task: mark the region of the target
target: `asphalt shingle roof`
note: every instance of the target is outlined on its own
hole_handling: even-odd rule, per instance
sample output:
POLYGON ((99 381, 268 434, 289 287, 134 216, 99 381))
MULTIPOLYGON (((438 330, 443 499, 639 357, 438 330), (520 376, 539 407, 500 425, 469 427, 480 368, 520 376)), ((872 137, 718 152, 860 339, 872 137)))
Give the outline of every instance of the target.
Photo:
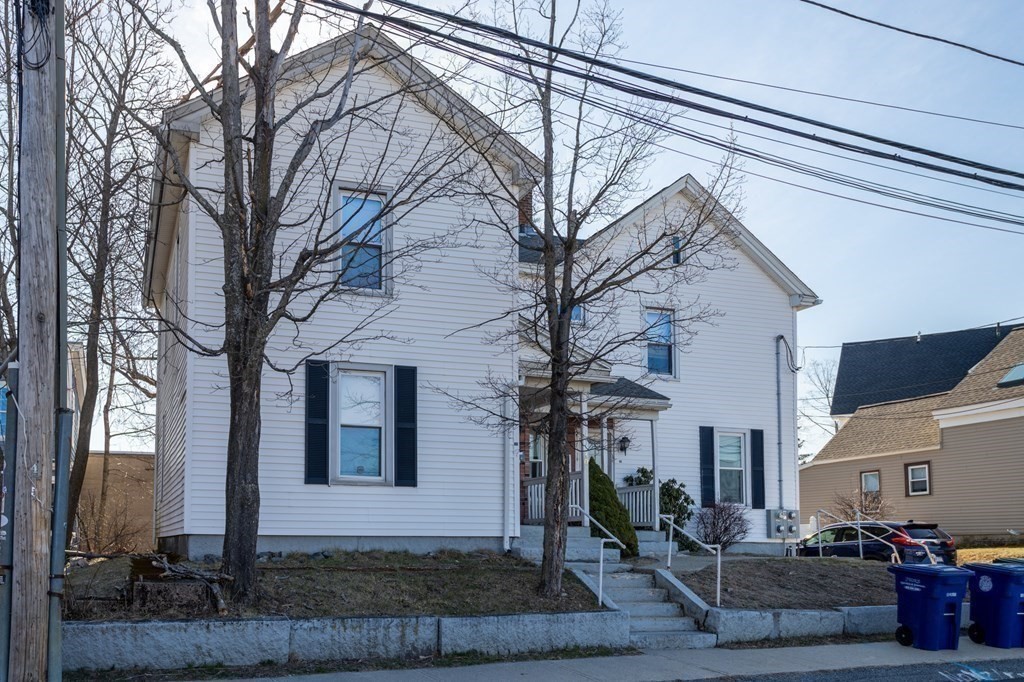
POLYGON ((1010 400, 1024 396, 1024 385, 1000 387, 998 383, 1013 367, 1024 362, 1024 328, 1018 328, 1009 334, 949 393, 941 407, 948 408, 1005 400, 1010 400))
POLYGON ((950 391, 966 376, 969 370, 989 354, 1005 337, 1012 328, 985 327, 943 333, 843 344, 831 409, 831 415, 851 415, 861 406, 909 399, 950 391))
MULTIPOLYGON (((524 263, 540 263, 543 257, 543 238, 535 234, 520 234, 518 238, 519 254, 519 262, 524 263)), ((581 248, 586 242, 585 239, 577 239, 578 244, 581 248)), ((561 253, 558 258, 561 260, 561 253)))
POLYGON ((618 378, 614 383, 604 384, 596 384, 592 386, 591 391, 592 395, 619 398, 632 398, 636 399, 668 401, 670 398, 640 384, 624 378, 618 378))
POLYGON ((876 455, 928 448, 937 448, 940 444, 940 432, 938 423, 932 416, 932 411, 942 406, 948 394, 942 394, 876 405, 861 407, 815 457, 814 462, 843 459, 868 455, 876 455))

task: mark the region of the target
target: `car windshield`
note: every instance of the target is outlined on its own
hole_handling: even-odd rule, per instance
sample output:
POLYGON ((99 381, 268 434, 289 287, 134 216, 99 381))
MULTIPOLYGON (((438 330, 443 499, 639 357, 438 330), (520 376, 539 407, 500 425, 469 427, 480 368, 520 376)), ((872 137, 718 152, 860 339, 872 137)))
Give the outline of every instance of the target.
POLYGON ((920 527, 906 526, 902 530, 913 539, 922 540, 947 540, 950 536, 940 529, 931 527, 920 527))

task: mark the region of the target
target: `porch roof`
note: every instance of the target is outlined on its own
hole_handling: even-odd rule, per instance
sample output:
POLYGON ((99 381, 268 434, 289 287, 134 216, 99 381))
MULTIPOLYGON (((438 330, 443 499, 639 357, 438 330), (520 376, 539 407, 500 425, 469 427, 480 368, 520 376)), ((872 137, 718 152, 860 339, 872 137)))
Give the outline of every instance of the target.
POLYGON ((619 398, 629 398, 645 400, 669 401, 670 398, 638 383, 619 376, 614 382, 594 385, 591 389, 591 394, 595 396, 619 398))

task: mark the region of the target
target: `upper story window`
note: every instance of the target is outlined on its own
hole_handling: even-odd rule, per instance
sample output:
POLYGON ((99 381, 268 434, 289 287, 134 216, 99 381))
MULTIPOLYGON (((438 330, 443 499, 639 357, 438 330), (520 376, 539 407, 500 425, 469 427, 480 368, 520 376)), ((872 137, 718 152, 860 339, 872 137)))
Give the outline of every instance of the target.
POLYGON ((356 288, 381 289, 383 280, 383 229, 380 215, 383 205, 383 196, 371 194, 352 194, 342 193, 341 197, 340 218, 340 236, 347 241, 342 248, 340 263, 341 270, 340 277, 342 285, 356 288))
POLYGON ((673 329, 671 312, 662 310, 648 310, 646 314, 647 340, 647 367, 649 372, 656 374, 672 375, 674 371, 673 364, 673 329))
POLYGON ((926 495, 930 494, 930 463, 906 465, 907 492, 908 496, 926 495))
POLYGON ((723 432, 718 433, 717 454, 719 485, 719 502, 745 504, 745 465, 746 459, 745 434, 723 432))
POLYGON ((672 255, 672 263, 679 266, 682 262, 682 251, 681 238, 675 235, 672 239, 672 246, 673 250, 672 255))
POLYGON ((880 475, 878 471, 867 471, 861 473, 861 490, 863 494, 874 494, 880 492, 880 475))
POLYGON ((570 313, 570 320, 572 324, 580 325, 585 324, 586 318, 584 307, 580 305, 576 305, 571 308, 570 313))
POLYGON ((385 399, 386 371, 341 370, 338 375, 338 464, 337 475, 344 477, 356 477, 370 479, 383 479, 385 474, 384 460, 385 446, 385 399))

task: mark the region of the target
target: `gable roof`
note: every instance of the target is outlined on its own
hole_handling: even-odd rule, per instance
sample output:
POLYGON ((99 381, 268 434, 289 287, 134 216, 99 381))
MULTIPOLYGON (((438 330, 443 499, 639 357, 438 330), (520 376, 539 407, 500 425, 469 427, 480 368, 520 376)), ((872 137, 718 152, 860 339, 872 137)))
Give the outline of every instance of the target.
POLYGON ((1011 369, 1018 365, 1024 364, 1024 328, 1017 328, 1006 335, 990 353, 983 359, 961 380, 938 408, 944 409, 1019 398, 1024 396, 1024 384, 1013 382, 1013 385, 999 386, 1001 381, 1011 369))
POLYGON ((942 394, 860 407, 813 459, 812 464, 828 461, 936 448, 940 447, 940 430, 938 422, 932 417, 932 411, 941 406, 947 395, 942 394))
POLYGON ((851 415, 861 406, 909 399, 950 391, 967 375, 968 371, 989 354, 1006 336, 1007 328, 998 326, 843 344, 831 408, 831 415, 851 415))
MULTIPOLYGON (((417 83, 411 92, 420 104, 468 137, 484 143, 487 154, 510 169, 519 183, 532 183, 542 173, 543 163, 536 155, 392 40, 377 27, 367 24, 357 31, 351 31, 285 59, 282 73, 300 77, 317 69, 346 63, 355 40, 360 39, 361 58, 375 60, 380 68, 400 83, 417 83)), ((153 207, 145 257, 144 301, 150 305, 164 286, 163 272, 169 256, 171 234, 176 224, 174 213, 184 192, 176 183, 165 151, 158 148, 154 174, 153 207)), ((209 113, 209 107, 198 94, 190 99, 164 111, 163 122, 172 132, 172 141, 184 163, 193 136, 198 132, 200 119, 209 113)), ((209 92, 214 102, 220 98, 221 88, 209 92)), ((248 81, 248 77, 242 77, 242 88, 248 81)))
POLYGON ((621 398, 628 398, 645 400, 666 401, 671 400, 668 397, 636 382, 620 377, 613 383, 597 384, 592 387, 590 393, 595 396, 621 398))
MULTIPOLYGON (((789 295, 791 308, 803 309, 817 305, 822 302, 814 291, 806 284, 724 207, 712 198, 715 204, 729 220, 728 228, 733 232, 735 246, 761 269, 784 291, 789 295)), ((606 239, 612 239, 626 230, 649 210, 664 203, 676 194, 681 194, 688 200, 707 197, 710 193, 690 174, 686 174, 654 194, 587 239, 586 243, 600 249, 600 242, 606 239)))

